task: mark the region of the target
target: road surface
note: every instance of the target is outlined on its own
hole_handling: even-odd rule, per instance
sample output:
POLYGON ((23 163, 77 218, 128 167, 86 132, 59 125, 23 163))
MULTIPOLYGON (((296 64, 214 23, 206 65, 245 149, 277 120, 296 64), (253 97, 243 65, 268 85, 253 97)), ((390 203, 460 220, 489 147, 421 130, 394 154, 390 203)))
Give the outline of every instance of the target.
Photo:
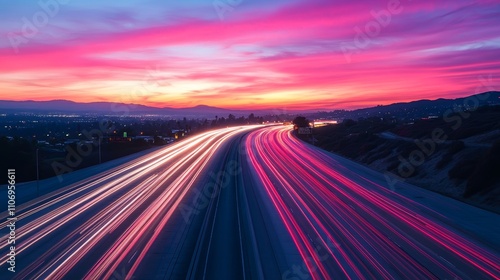
MULTIPOLYGON (((499 229, 500 220, 498 215, 462 203, 403 183, 395 184, 404 190, 392 189, 383 174, 375 172, 341 157, 335 156, 296 139, 288 127, 269 127, 252 133, 246 138, 249 160, 291 235, 303 259, 306 270, 316 279, 496 279, 500 278, 499 229), (471 213, 474 220, 467 219, 471 213), (483 228, 473 228, 476 224, 483 228)), ((289 271, 285 279, 304 279, 299 272, 289 271)))
MULTIPOLYGON (((16 212, 15 273, 8 271, 7 255, 10 249, 7 243, 8 233, 2 234, 0 252, 1 259, 0 278, 5 279, 201 279, 225 278, 230 279, 280 278, 282 268, 289 267, 280 247, 276 233, 252 189, 246 190, 242 186, 249 186, 251 182, 244 182, 240 157, 241 141, 245 133, 261 126, 246 126, 212 131, 195 136, 51 193, 40 198, 18 206, 16 212)), ((9 222, 4 211, 1 227, 4 231, 9 222)))
POLYGON ((383 175, 347 160, 332 155, 299 141, 292 136, 288 127, 244 126, 205 132, 64 187, 16 207, 15 273, 8 271, 7 212, 0 214, 2 233, 0 240, 0 279, 312 279, 394 278, 399 279, 493 279, 499 277, 500 216, 399 182, 393 190, 389 189, 383 175))

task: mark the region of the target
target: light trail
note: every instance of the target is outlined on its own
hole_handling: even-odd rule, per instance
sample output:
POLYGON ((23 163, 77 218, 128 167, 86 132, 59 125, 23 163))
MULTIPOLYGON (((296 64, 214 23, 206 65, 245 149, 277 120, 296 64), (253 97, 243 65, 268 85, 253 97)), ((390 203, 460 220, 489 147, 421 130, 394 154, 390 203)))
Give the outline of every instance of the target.
POLYGON ((299 251, 309 272, 314 279, 362 279, 367 278, 382 279, 500 279, 500 261, 499 252, 473 241, 468 236, 441 222, 442 216, 421 205, 345 168, 341 163, 327 154, 296 139, 288 127, 268 127, 251 133, 246 137, 246 144, 249 161, 267 192, 299 251))
MULTIPOLYGON (((297 270, 296 261, 303 260, 307 274, 316 279, 455 279, 498 279, 500 274, 499 250, 487 246, 451 225, 445 212, 439 213, 376 183, 382 181, 375 175, 346 167, 352 166, 294 138, 287 127, 246 126, 221 129, 200 134, 91 177, 17 207, 16 249, 19 271, 5 279, 107 279, 143 276, 150 278, 179 277, 206 278, 263 278, 302 279, 307 276, 297 270), (210 193, 190 226, 178 212, 182 203, 193 202, 196 209, 200 192, 210 193), (215 180, 207 172, 215 168, 223 176, 215 180), (229 172, 234 165, 241 171, 236 174, 229 172), (245 148, 240 151, 241 138, 245 148)), ((5 270, 8 248, 6 235, 0 237, 0 269, 5 270)), ((6 221, 7 213, 0 215, 6 221)))
MULTIPOLYGON (((167 226, 171 215, 221 147, 233 137, 260 126, 246 126, 221 129, 203 133, 187 139, 80 182, 54 192, 40 199, 18 207, 16 237, 17 260, 33 260, 14 275, 16 279, 61 279, 84 262, 91 252, 96 249, 104 250, 104 253, 85 275, 85 279, 109 279, 122 263, 131 263, 127 275, 132 276, 162 229, 167 226), (44 244, 49 244, 44 250, 44 244)), ((6 265, 8 248, 6 235, 0 238, 0 250, 2 266, 6 265)), ((5 227, 7 222, 2 222, 0 226, 5 227)))

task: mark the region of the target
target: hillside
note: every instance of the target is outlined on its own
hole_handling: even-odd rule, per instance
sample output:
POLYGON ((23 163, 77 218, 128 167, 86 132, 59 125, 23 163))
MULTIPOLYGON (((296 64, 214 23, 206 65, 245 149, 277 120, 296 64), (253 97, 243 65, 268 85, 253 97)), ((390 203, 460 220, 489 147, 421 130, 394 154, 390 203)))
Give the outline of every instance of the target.
POLYGON ((375 117, 391 118, 401 120, 405 120, 409 121, 423 117, 432 116, 443 116, 447 110, 466 110, 472 107, 478 107, 494 105, 500 105, 500 91, 491 91, 465 97, 452 99, 420 100, 402 103, 398 103, 354 110, 349 111, 345 110, 338 110, 327 112, 321 112, 311 115, 312 118, 323 118, 344 119, 348 118, 356 120, 360 118, 375 117))
MULTIPOLYGON (((470 111, 466 118, 461 118, 460 125, 456 122, 446 122, 443 118, 431 119, 422 119, 410 124, 396 124, 376 118, 370 118, 359 121, 350 120, 338 125, 323 127, 315 129, 315 136, 318 146, 368 165, 382 172, 390 172, 392 177, 423 187, 500 213, 500 106, 482 107, 475 111, 470 111), (437 132, 442 136, 438 138, 434 137, 437 132)), ((461 116, 457 113, 449 116, 461 116)))

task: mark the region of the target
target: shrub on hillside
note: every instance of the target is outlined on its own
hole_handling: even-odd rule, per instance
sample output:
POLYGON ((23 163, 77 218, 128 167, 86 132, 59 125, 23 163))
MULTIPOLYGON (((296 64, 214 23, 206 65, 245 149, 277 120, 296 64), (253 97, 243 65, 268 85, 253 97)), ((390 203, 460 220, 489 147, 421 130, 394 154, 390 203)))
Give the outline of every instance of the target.
POLYGON ((453 154, 455 154, 462 150, 465 146, 464 142, 462 141, 453 141, 450 145, 448 149, 448 153, 453 154))
POLYGON ((440 160, 436 163, 435 168, 439 170, 443 168, 451 162, 453 158, 453 154, 447 153, 445 154, 443 154, 440 160))
POLYGON ((471 159, 464 159, 456 163, 455 166, 450 169, 448 173, 449 178, 451 179, 462 180, 462 181, 467 179, 472 175, 476 168, 477 162, 477 160, 471 159))
POLYGON ((463 197, 469 197, 475 194, 487 191, 497 182, 500 181, 500 141, 497 141, 492 147, 489 151, 482 159, 467 183, 466 190, 463 197))
POLYGON ((450 144, 446 153, 442 155, 441 160, 437 162, 435 167, 438 169, 442 169, 443 168, 451 162, 455 154, 461 151, 465 146, 463 142, 461 141, 455 141, 450 144))

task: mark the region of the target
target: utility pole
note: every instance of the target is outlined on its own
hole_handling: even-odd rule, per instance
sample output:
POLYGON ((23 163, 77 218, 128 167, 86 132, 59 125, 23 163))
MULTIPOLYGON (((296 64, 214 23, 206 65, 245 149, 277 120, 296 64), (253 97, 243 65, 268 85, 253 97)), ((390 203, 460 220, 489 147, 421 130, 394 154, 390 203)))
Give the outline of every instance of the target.
POLYGON ((313 119, 311 130, 311 134, 312 142, 313 146, 315 146, 315 141, 313 133, 314 126, 315 124, 313 119))
POLYGON ((103 163, 102 162, 101 149, 101 138, 102 137, 98 136, 98 141, 99 141, 98 145, 99 153, 99 164, 103 163))
POLYGON ((37 145, 36 152, 36 165, 37 181, 37 198, 39 195, 39 149, 37 145))

